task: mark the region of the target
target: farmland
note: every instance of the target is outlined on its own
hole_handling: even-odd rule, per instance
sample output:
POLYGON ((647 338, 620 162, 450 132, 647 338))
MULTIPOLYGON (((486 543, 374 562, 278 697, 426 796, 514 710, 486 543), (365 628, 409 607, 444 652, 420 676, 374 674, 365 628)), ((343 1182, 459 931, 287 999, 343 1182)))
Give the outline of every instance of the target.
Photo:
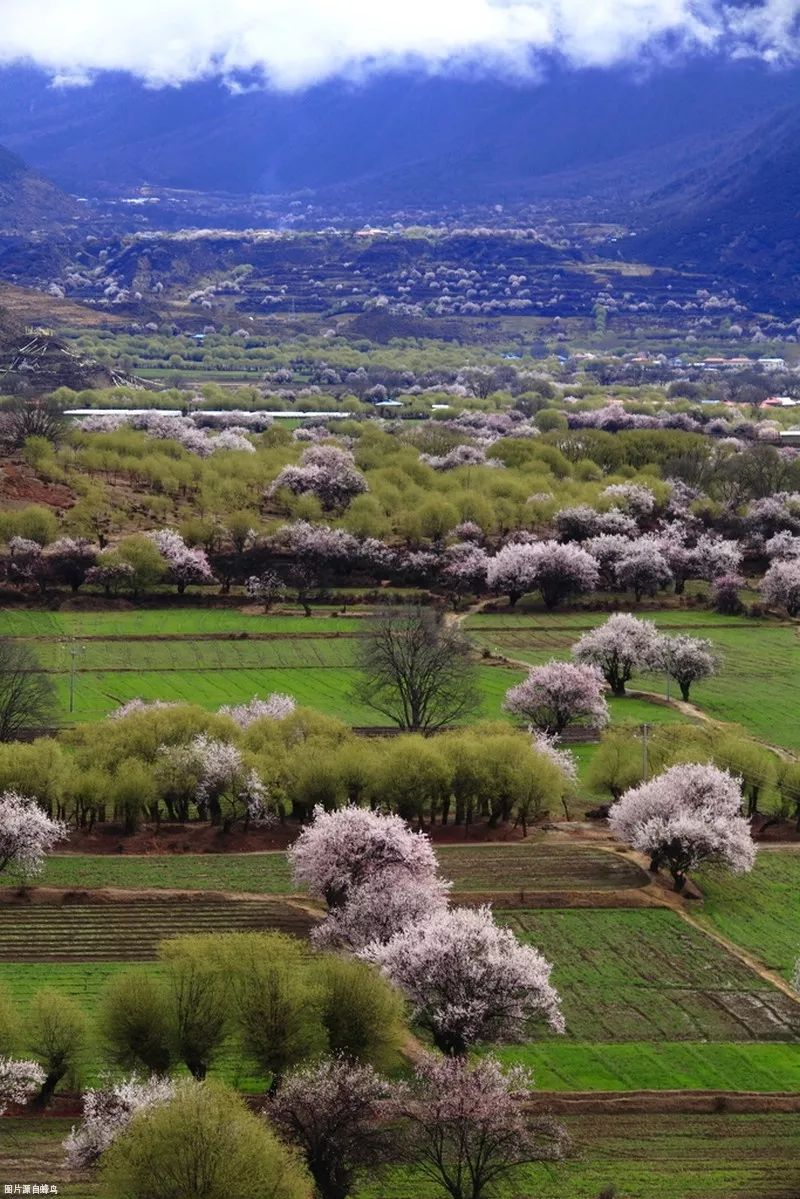
MULTIPOLYGON (((37 881, 41 885, 78 889, 100 888, 190 890, 288 894, 293 891, 287 859, 282 852, 244 853, 145 855, 56 854, 50 857, 37 881)), ((607 890, 623 887, 638 887, 648 882, 646 873, 618 855, 592 847, 554 845, 532 836, 525 843, 446 847, 438 849, 442 871, 458 891, 481 892, 527 890, 607 890)), ((9 875, 0 875, 2 885, 13 886, 9 875)))
MULTIPOLYGON (((778 1199, 796 1199, 800 1137, 796 1116, 773 1114, 725 1116, 701 1115, 630 1115, 567 1117, 565 1122, 574 1146, 570 1159, 556 1168, 532 1167, 527 1170, 518 1192, 524 1199, 596 1199, 603 1187, 614 1185, 622 1199, 752 1199, 755 1195, 778 1199)), ((43 1178, 59 1180, 59 1193, 69 1199, 96 1199, 99 1185, 89 1176, 69 1175, 64 1171, 61 1142, 70 1130, 71 1118, 55 1118, 32 1120, 6 1119, 0 1150, 0 1185, 9 1180, 43 1178)), ((427 1199, 435 1193, 424 1179, 398 1168, 379 1181, 359 1189, 357 1199, 427 1199)))
POLYGON ((800 1007, 669 910, 586 910, 503 912, 502 919, 524 940, 538 947, 556 965, 554 978, 563 997, 568 1037, 581 1041, 671 1042, 800 1041, 800 1007), (614 1004, 598 1004, 598 995, 614 995, 614 1004))
MULTIPOLYGON (((708 715, 727 722, 738 723, 769 742, 793 749, 800 749, 800 729, 793 716, 800 701, 800 642, 796 626, 718 616, 707 612, 666 610, 642 613, 664 632, 683 632, 709 639, 720 652, 724 663, 717 675, 694 686, 690 699, 708 715)), ((596 613, 525 614, 523 610, 518 614, 478 614, 467 617, 466 626, 477 645, 499 655, 536 665, 553 657, 564 658, 583 631, 601 624, 606 616, 596 613)), ((632 678, 631 686, 665 695, 665 677, 648 674, 632 678)))
POLYGON ((710 872, 703 872, 700 881, 705 897, 700 920, 748 950, 772 969, 789 979, 800 953, 800 855, 790 849, 761 851, 752 874, 722 879, 710 872))

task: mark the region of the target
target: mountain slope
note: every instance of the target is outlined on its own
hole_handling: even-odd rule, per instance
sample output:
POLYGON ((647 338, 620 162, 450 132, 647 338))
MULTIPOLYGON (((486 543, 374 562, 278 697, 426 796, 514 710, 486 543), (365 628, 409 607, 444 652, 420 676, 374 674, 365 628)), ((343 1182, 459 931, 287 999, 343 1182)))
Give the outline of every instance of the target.
POLYGON ((800 104, 795 104, 775 116, 770 122, 756 126, 688 174, 680 176, 650 197, 649 227, 637 240, 637 252, 648 259, 691 270, 721 269, 726 275, 745 281, 753 299, 774 302, 777 296, 787 305, 796 307, 800 278, 800 104))
POLYGON ((55 185, 29 169, 21 159, 0 145, 0 233, 15 234, 28 233, 38 228, 70 221, 75 218, 77 207, 72 199, 59 190, 55 185))

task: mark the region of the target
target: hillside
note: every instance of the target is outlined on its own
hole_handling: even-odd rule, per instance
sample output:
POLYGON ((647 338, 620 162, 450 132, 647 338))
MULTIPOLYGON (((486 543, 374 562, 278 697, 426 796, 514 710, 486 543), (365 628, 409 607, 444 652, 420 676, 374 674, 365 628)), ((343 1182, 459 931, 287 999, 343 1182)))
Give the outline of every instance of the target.
POLYGON ((78 207, 73 200, 49 181, 27 167, 24 161, 15 154, 0 145, 0 234, 27 234, 42 228, 50 229, 54 226, 75 220, 78 207))
POLYGON ((760 301, 795 306, 800 262, 800 105, 794 105, 766 124, 758 125, 691 172, 674 180, 650 198, 658 220, 637 241, 636 252, 651 260, 690 270, 719 269, 745 283, 756 307, 760 301))

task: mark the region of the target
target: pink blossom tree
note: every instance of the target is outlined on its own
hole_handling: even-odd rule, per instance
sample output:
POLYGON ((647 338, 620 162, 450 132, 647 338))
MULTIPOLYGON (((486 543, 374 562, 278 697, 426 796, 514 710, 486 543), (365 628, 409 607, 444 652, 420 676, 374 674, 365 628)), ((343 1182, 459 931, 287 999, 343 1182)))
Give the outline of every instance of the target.
POLYGON ((455 609, 459 602, 464 595, 481 592, 485 586, 489 559, 484 549, 473 542, 462 542, 448 547, 444 553, 439 576, 441 583, 450 595, 455 609))
POLYGON ((373 943, 386 943, 397 933, 447 908, 449 884, 439 878, 419 879, 402 870, 386 869, 351 889, 346 901, 329 912, 324 921, 313 929, 311 938, 317 948, 344 949, 356 953, 373 943))
POLYGON ((446 1054, 463 1055, 476 1042, 525 1039, 535 1021, 542 1020, 558 1033, 565 1029, 558 995, 550 981, 551 966, 537 949, 519 943, 511 930, 497 925, 488 906, 477 909, 459 908, 438 912, 422 922, 404 929, 385 944, 371 944, 360 955, 378 966, 409 998, 416 1020, 431 1033, 435 1043, 446 1054))
POLYGON ((712 580, 711 598, 715 610, 721 614, 734 615, 741 613, 743 606, 739 594, 740 590, 746 585, 743 577, 737 574, 727 574, 712 580))
POLYGON ((653 596, 672 581, 672 573, 663 554, 633 542, 630 550, 617 561, 615 568, 615 577, 617 585, 624 590, 633 592, 637 603, 644 595, 653 596))
POLYGON ((365 1174, 373 1182, 375 1170, 389 1160, 392 1145, 383 1108, 393 1089, 371 1066, 334 1057, 299 1068, 284 1078, 264 1113, 284 1139, 299 1150, 305 1161, 319 1199, 347 1199, 365 1174))
POLYGON ((346 507, 355 496, 368 490, 366 478, 356 467, 353 456, 350 452, 331 445, 313 445, 304 451, 299 465, 286 466, 275 479, 269 491, 270 496, 275 494, 283 487, 295 494, 314 494, 326 510, 340 510, 346 507))
POLYGON ((83 1097, 83 1118, 81 1124, 73 1128, 64 1142, 67 1164, 72 1169, 80 1170, 95 1165, 118 1136, 125 1131, 137 1112, 169 1100, 174 1096, 175 1088, 171 1080, 155 1076, 143 1080, 134 1075, 129 1078, 87 1091, 83 1097))
POLYGON ((313 822, 304 828, 288 852, 295 884, 307 888, 313 896, 323 899, 331 910, 343 905, 353 890, 388 871, 427 884, 437 877, 437 861, 428 836, 412 831, 400 817, 349 806, 334 812, 326 812, 319 806, 314 809, 313 822))
POLYGON ((625 686, 634 672, 650 669, 657 649, 659 636, 656 627, 650 622, 637 619, 631 614, 618 613, 613 615, 602 625, 585 633, 572 648, 572 653, 578 662, 598 667, 615 696, 625 695, 625 686))
POLYGON ((0 1057, 0 1117, 11 1105, 24 1105, 40 1090, 45 1080, 45 1072, 38 1062, 0 1057))
MULTIPOLYGON (((503 1184, 510 1189, 521 1168, 535 1161, 558 1160, 564 1156, 567 1144, 566 1130, 549 1117, 531 1117, 524 1105, 534 1080, 521 1066, 506 1070, 490 1055, 471 1063, 459 1057, 442 1058, 428 1054, 417 1062, 413 1079, 392 1106, 400 1118, 403 1152, 408 1163, 452 1199, 485 1199, 503 1184)), ((523 1189, 521 1183, 513 1187, 513 1194, 523 1189)))
POLYGON ((167 579, 176 586, 179 594, 183 594, 188 585, 205 585, 212 584, 216 581, 210 567, 205 551, 198 547, 190 549, 180 535, 173 529, 164 529, 147 535, 153 541, 163 558, 167 568, 167 579))
POLYGON ((507 593, 512 607, 525 592, 538 589, 547 608, 551 609, 570 596, 595 589, 599 580, 598 564, 586 551, 571 543, 561 544, 555 541, 530 543, 511 543, 502 548, 488 563, 487 581, 491 590, 507 593))
POLYGON ((692 683, 710 677, 716 672, 718 665, 718 657, 711 642, 705 639, 691 637, 686 635, 662 636, 659 641, 657 655, 660 667, 667 675, 678 683, 683 701, 688 701, 692 683))
POLYGON ((0 794, 0 872, 9 869, 25 878, 40 873, 46 856, 57 843, 67 837, 67 828, 63 822, 51 819, 34 800, 10 790, 0 794))
POLYGON ((553 660, 543 665, 532 668, 524 681, 508 690, 505 697, 504 708, 529 722, 541 732, 558 735, 570 724, 584 724, 592 728, 601 728, 608 723, 609 716, 604 694, 604 681, 601 672, 595 666, 553 660))
POLYGON ((796 559, 778 560, 772 562, 761 583, 761 594, 765 603, 770 606, 784 608, 791 618, 800 614, 800 560, 796 559))
POLYGON ((742 797, 741 780, 709 764, 679 764, 668 769, 655 778, 628 790, 610 809, 609 825, 614 836, 650 858, 650 869, 656 873, 663 865, 669 868, 677 892, 683 889, 689 871, 706 862, 739 873, 749 872, 754 864, 755 850, 748 822, 741 815, 742 797))

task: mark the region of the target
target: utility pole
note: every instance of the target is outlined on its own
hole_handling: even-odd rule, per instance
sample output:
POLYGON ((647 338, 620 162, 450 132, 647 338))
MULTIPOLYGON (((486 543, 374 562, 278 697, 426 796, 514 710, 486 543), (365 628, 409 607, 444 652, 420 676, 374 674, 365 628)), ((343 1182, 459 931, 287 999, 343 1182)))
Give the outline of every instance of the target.
POLYGON ((648 733, 650 726, 646 723, 641 724, 642 738, 642 758, 643 780, 647 781, 649 772, 648 749, 648 733))
POLYGON ((76 665, 78 656, 85 652, 85 647, 77 645, 73 642, 70 646, 69 652, 71 660, 70 662, 69 685, 69 713, 72 714, 74 710, 75 687, 76 675, 76 665))

